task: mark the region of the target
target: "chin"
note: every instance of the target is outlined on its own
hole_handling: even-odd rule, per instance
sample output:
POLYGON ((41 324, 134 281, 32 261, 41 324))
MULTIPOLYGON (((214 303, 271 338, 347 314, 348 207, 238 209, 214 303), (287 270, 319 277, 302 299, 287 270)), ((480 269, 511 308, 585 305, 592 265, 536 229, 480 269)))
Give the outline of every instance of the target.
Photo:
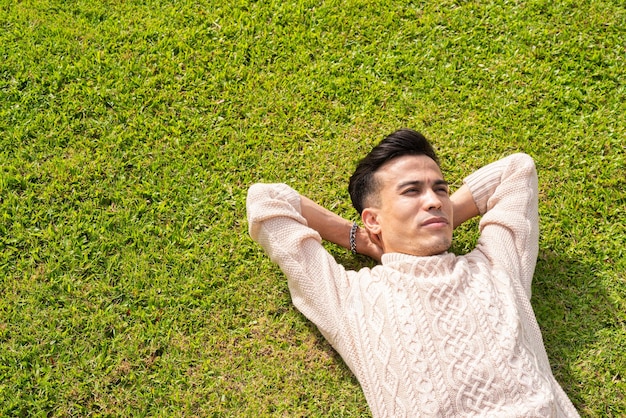
POLYGON ((448 251, 450 249, 451 245, 452 244, 451 239, 446 239, 439 242, 433 244, 432 249, 432 255, 436 255, 441 254, 448 251))
POLYGON ((452 242, 452 238, 446 236, 432 237, 431 235, 430 239, 421 239, 416 242, 411 243, 407 246, 385 249, 385 252, 397 252, 417 256, 435 256, 446 252, 450 249, 452 242))
POLYGON ((412 251, 407 251, 408 254, 419 256, 434 256, 439 255, 448 251, 451 245, 450 243, 443 243, 434 243, 431 245, 426 246, 417 248, 412 251))

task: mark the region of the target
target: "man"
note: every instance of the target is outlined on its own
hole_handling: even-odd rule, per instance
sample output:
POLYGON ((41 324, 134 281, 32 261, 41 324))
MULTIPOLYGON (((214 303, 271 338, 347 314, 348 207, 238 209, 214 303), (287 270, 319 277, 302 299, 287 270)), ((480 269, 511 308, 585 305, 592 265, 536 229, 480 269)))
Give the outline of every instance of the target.
POLYGON ((374 417, 484 416, 501 417, 575 417, 579 416, 552 374, 539 329, 530 304, 531 284, 538 248, 537 178, 532 158, 518 153, 486 166, 465 178, 463 186, 451 196, 433 149, 421 134, 404 128, 389 135, 362 160, 350 180, 349 190, 353 204, 360 214, 364 229, 357 228, 284 185, 254 185, 249 189, 247 205, 250 234, 280 266, 287 277, 293 303, 312 322, 339 353, 360 382, 374 417), (322 247, 320 237, 383 261, 379 266, 348 272, 322 247), (451 244, 453 227, 482 214, 477 248, 462 257, 447 252, 451 244))

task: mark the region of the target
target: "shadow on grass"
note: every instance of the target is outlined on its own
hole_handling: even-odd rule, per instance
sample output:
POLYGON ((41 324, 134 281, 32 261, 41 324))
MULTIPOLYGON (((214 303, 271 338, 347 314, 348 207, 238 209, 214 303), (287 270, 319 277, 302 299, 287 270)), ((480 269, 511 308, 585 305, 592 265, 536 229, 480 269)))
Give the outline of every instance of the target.
POLYGON ((606 355, 601 347, 608 351, 618 349, 613 346, 603 346, 599 336, 606 331, 610 334, 616 331, 620 323, 613 304, 598 273, 603 267, 557 254, 549 250, 541 250, 539 255, 533 283, 532 305, 543 335, 544 342, 555 377, 582 415, 594 415, 613 416, 611 402, 620 402, 619 399, 605 397, 607 405, 589 405, 585 402, 587 385, 585 381, 590 378, 594 380, 602 378, 603 371, 598 368, 610 367, 603 362, 606 355), (594 351, 599 354, 595 360, 588 355, 594 351))

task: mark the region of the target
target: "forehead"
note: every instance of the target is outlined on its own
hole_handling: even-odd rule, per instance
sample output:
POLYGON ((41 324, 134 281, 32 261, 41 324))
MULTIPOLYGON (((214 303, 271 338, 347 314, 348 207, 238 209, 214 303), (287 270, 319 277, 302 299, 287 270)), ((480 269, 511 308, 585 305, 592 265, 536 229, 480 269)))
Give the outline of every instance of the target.
POLYGON ((443 180, 443 175, 437 163, 429 157, 422 155, 409 155, 396 158, 389 161, 380 167, 376 174, 378 180, 385 184, 394 184, 399 182, 408 181, 433 182, 439 180, 443 180))

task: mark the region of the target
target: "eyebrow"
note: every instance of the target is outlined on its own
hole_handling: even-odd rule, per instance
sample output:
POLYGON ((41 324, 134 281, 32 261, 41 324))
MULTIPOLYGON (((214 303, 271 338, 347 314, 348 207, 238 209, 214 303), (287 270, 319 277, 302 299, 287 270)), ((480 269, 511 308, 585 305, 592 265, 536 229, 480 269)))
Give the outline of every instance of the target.
MULTIPOLYGON (((412 180, 404 182, 403 182, 399 184, 395 189, 400 190, 406 187, 410 186, 414 186, 423 187, 425 183, 424 181, 416 180, 412 180)), ((433 186, 445 185, 446 187, 450 187, 449 186, 448 182, 442 179, 439 179, 433 182, 433 186)))

